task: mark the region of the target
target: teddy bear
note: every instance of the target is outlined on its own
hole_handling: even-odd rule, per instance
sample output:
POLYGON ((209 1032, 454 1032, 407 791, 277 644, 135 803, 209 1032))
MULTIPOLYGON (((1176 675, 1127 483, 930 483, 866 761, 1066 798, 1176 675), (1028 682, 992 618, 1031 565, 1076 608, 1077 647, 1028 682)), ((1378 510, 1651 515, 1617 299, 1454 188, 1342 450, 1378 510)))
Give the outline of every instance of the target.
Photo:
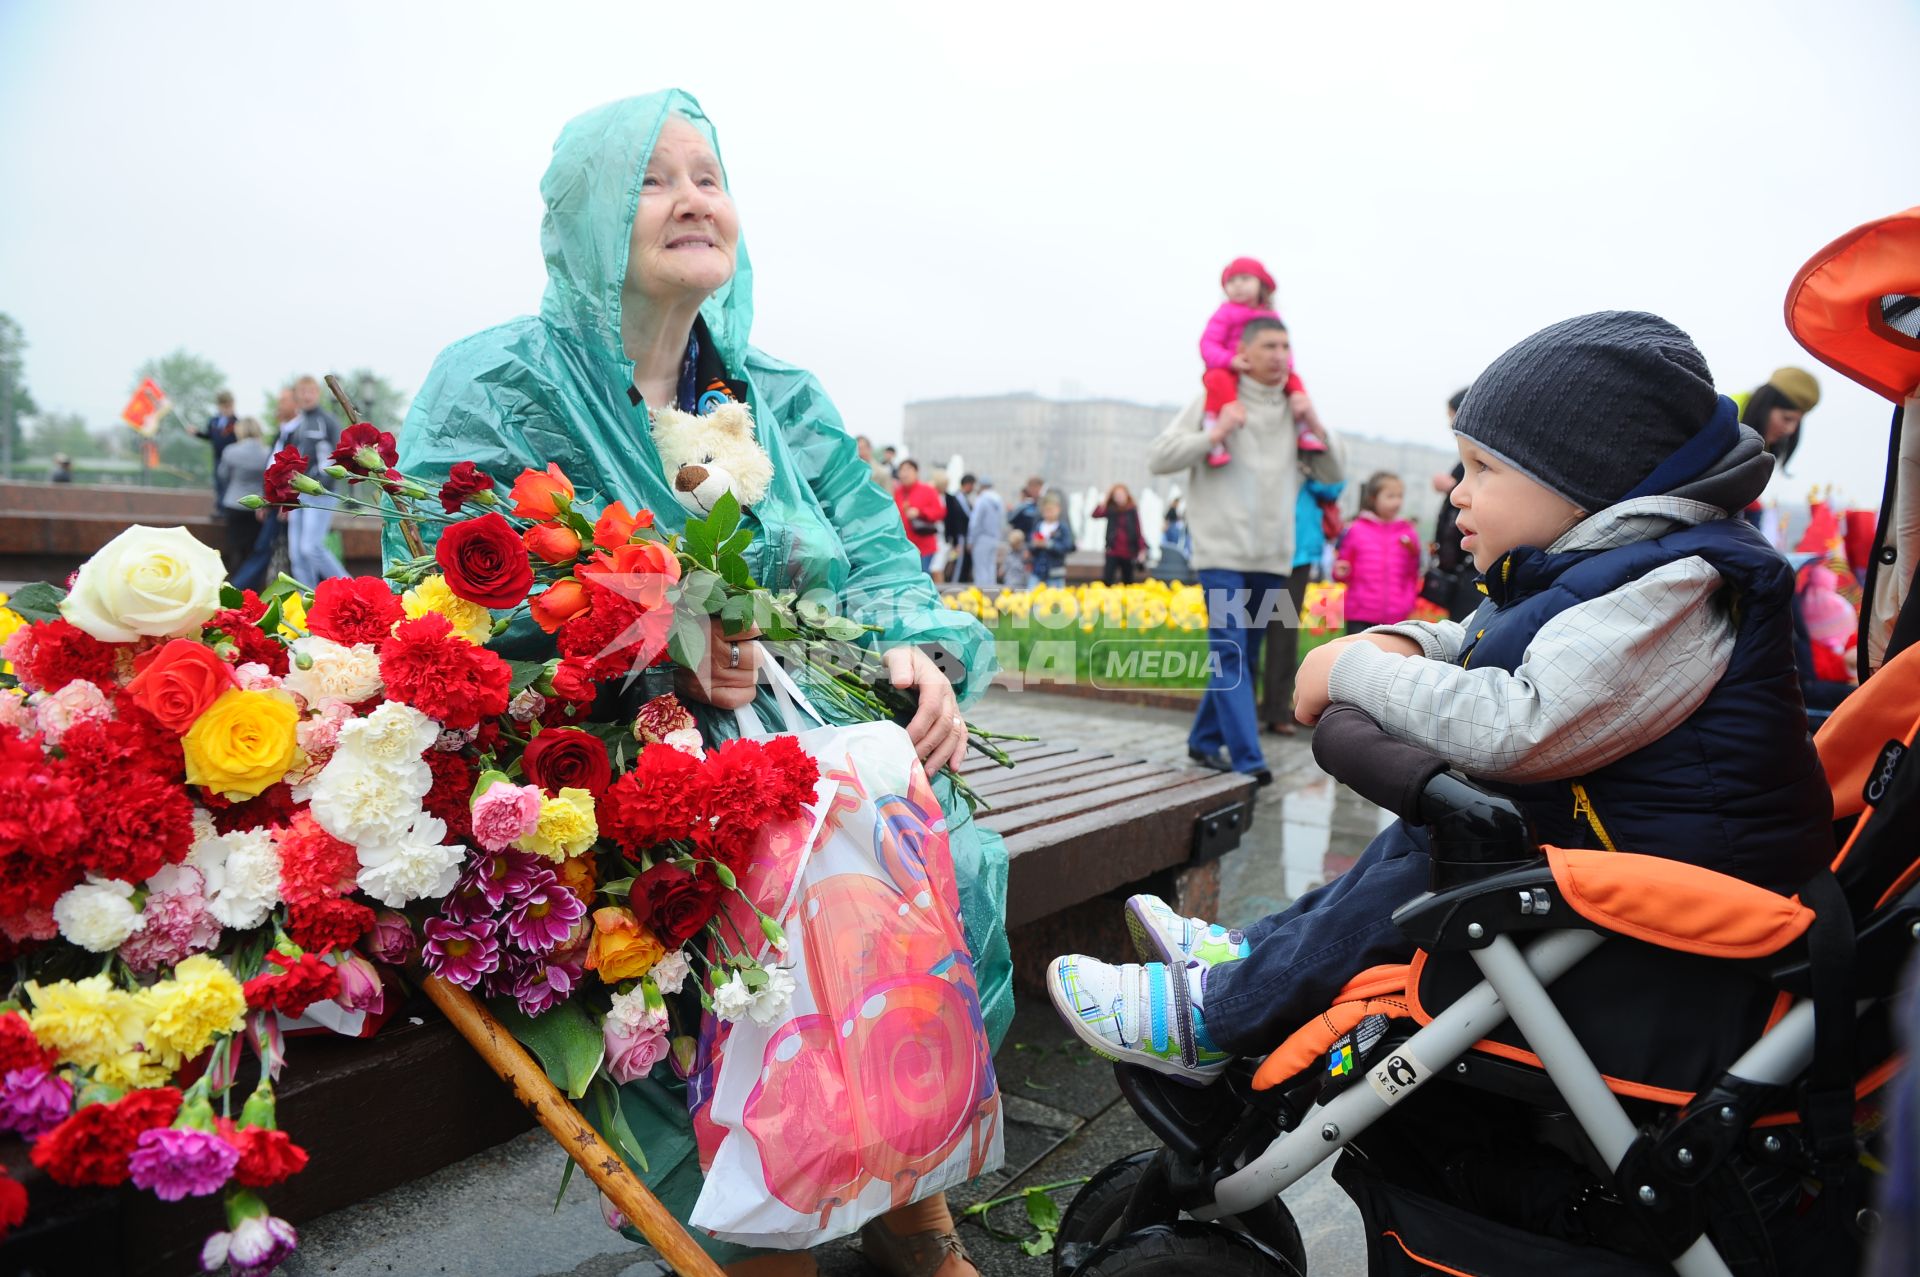
POLYGON ((769 456, 757 439, 750 408, 743 403, 728 400, 703 417, 672 409, 662 409, 654 413, 650 432, 677 501, 691 514, 703 518, 710 513, 721 494, 730 490, 742 508, 755 504, 766 495, 774 470, 769 456))

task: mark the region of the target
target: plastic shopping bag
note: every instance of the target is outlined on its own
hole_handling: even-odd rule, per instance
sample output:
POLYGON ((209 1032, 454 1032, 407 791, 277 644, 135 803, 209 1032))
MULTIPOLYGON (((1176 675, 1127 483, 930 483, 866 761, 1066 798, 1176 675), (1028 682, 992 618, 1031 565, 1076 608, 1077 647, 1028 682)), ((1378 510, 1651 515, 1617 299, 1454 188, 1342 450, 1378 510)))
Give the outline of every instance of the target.
MULTIPOLYGON (((904 730, 891 722, 797 731, 798 740, 821 765, 817 802, 799 828, 765 832, 745 890, 785 930, 796 991, 786 1017, 772 1024, 710 1022, 703 1069, 689 1082, 689 1101, 706 1179, 689 1222, 733 1243, 789 1249, 813 1246, 849 1233, 879 1214, 966 1182, 1005 1161, 1001 1106, 964 931, 942 810, 904 730)), ((765 966, 783 964, 769 944, 757 955, 765 966)), ((796 688, 780 693, 795 722, 796 688)), ((740 934, 755 935, 752 913, 736 903, 746 916, 740 934)))

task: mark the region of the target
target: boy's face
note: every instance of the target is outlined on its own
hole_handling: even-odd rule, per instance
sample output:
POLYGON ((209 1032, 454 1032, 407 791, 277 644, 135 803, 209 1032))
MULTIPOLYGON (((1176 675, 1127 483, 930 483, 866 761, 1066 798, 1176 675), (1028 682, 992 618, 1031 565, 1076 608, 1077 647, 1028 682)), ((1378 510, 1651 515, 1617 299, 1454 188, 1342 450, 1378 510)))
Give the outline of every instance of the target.
POLYGON ((1254 275, 1242 273, 1231 276, 1226 280, 1224 287, 1226 296, 1229 300, 1239 304, 1250 305, 1257 303, 1260 292, 1260 282, 1254 275))
POLYGON ((1456 525, 1462 533, 1462 546, 1471 556, 1477 570, 1484 572, 1510 550, 1525 545, 1546 548, 1584 516, 1585 511, 1462 437, 1455 437, 1466 476, 1453 489, 1448 499, 1461 512, 1456 525))

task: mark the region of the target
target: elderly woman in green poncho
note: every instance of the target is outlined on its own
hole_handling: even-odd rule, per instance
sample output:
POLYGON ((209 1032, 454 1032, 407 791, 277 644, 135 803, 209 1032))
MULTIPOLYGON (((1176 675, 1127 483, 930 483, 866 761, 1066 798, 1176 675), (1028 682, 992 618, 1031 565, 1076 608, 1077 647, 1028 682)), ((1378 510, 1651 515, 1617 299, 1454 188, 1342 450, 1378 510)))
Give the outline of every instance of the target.
MULTIPOLYGON (((994 669, 989 637, 975 620, 941 606, 893 509, 814 376, 750 347, 751 269, 712 127, 691 96, 673 91, 607 104, 570 122, 560 135, 541 187, 546 206, 541 241, 550 278, 538 316, 515 319, 456 342, 437 359, 400 434, 401 464, 409 473, 438 476, 465 459, 500 477, 558 462, 586 503, 649 507, 669 530, 681 516, 649 431, 650 411, 665 405, 696 412, 715 390, 748 402, 775 471, 768 492, 743 515, 756 534, 749 561, 757 579, 771 590, 832 590, 849 616, 874 625, 896 683, 917 689, 919 708, 907 730, 931 775, 963 752, 967 735, 958 707, 983 693, 994 669)), ((1004 928, 1005 850, 998 837, 977 827, 942 778, 936 783, 946 814, 989 1039, 997 1046, 1011 1018, 1010 962, 1004 928)), ((650 1161, 645 1179, 668 1207, 684 1220, 699 1192, 700 1177, 682 1084, 663 1063, 651 1078, 623 1087, 623 1108, 650 1161)), ((862 1234, 869 1257, 903 1277, 963 1277, 971 1271, 941 1198, 875 1220, 862 1234)), ((782 721, 753 669, 756 645, 742 645, 734 667, 719 659, 681 677, 680 694, 696 706, 709 740, 731 733, 734 709, 753 703, 771 728, 782 721)), ((701 1236, 702 1244, 737 1272, 807 1272, 809 1256, 757 1254, 701 1236)), ((541 636, 523 625, 506 642, 528 655, 541 636)))

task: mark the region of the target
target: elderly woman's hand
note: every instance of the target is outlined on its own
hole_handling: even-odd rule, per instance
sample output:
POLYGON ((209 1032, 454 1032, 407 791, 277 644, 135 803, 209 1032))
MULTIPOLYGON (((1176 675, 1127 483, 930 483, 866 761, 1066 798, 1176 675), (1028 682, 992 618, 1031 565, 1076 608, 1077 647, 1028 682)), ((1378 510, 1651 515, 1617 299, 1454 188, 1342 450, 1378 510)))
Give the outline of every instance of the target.
POLYGON ((725 710, 735 710, 751 704, 757 692, 758 659, 761 649, 750 641, 759 637, 762 632, 754 628, 728 637, 718 619, 708 618, 709 633, 698 668, 679 668, 676 672, 676 691, 682 698, 697 701, 725 710))
POLYGON ((893 686, 900 688, 918 688, 918 709, 906 728, 929 776, 937 775, 944 766, 961 761, 967 746, 968 730, 951 683, 927 654, 916 647, 902 646, 887 650, 883 655, 893 686))

